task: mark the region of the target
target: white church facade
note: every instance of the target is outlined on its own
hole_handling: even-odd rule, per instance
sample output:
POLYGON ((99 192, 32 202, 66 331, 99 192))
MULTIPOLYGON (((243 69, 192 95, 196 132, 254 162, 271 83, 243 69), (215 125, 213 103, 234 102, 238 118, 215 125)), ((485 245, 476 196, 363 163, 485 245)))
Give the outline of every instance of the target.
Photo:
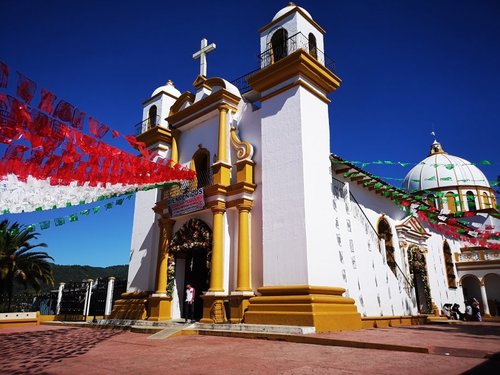
MULTIPOLYGON (((195 170, 197 179, 183 185, 137 193, 135 207, 127 293, 115 304, 114 318, 163 320, 183 318, 184 286, 189 283, 197 290, 195 319, 204 322, 220 322, 313 326, 318 332, 390 324, 409 324, 422 314, 430 313, 448 303, 464 304, 463 280, 467 280, 468 292, 483 302, 483 311, 489 315, 488 300, 500 300, 500 258, 487 249, 475 249, 480 259, 465 257, 461 240, 436 232, 419 218, 395 205, 386 192, 406 195, 409 203, 457 211, 457 205, 486 214, 495 208, 495 194, 480 171, 474 166, 466 185, 456 179, 445 186, 415 186, 415 170, 408 173, 406 190, 427 192, 424 203, 330 153, 329 95, 342 84, 324 53, 323 30, 306 10, 291 4, 278 12, 269 24, 260 29, 261 67, 243 80, 245 85, 207 77, 206 54, 216 47, 205 40, 195 57, 201 59, 200 73, 193 83, 193 91, 179 92, 171 81, 155 90, 150 98, 144 102, 142 128, 138 140, 172 162, 195 170)), ((433 143, 430 156, 445 157, 445 153, 433 143)), ((488 223, 498 229, 498 223, 488 216, 488 223)))

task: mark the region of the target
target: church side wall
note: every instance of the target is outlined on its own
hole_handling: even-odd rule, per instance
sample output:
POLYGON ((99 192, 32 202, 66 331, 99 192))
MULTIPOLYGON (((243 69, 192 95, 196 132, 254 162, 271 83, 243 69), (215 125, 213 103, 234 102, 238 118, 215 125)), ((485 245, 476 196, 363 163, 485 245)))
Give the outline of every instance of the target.
POLYGON ((158 195, 158 189, 136 192, 133 224, 127 287, 127 291, 131 292, 140 291, 153 291, 156 273, 156 264, 158 251, 159 237, 159 228, 156 219, 156 215, 152 209, 157 201, 158 195))
POLYGON ((426 258, 427 262, 427 266, 431 291, 431 297, 438 308, 442 309, 443 305, 447 303, 459 303, 463 308, 464 304, 463 293, 462 287, 458 285, 458 276, 456 272, 456 268, 454 265, 455 274, 457 277, 457 288, 449 288, 447 279, 445 263, 443 251, 443 245, 445 238, 449 244, 452 255, 452 259, 454 259, 454 253, 460 253, 460 244, 456 241, 451 239, 447 239, 443 235, 431 232, 431 236, 427 241, 428 253, 426 258))

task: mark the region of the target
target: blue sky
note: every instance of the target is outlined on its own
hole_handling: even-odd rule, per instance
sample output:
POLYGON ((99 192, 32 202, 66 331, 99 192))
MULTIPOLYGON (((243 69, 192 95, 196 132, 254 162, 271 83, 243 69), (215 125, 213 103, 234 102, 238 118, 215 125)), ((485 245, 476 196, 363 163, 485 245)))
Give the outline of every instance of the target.
MULTIPOLYGON (((500 3, 494 0, 306 1, 299 2, 325 30, 325 53, 336 61, 336 72, 343 80, 341 88, 330 97, 331 151, 346 159, 366 161, 383 160, 419 162, 426 156, 433 139, 429 133, 434 129, 446 152, 472 161, 489 160, 499 164, 498 145, 500 130, 500 3)), ((208 56, 208 75, 231 80, 257 68, 259 48, 258 29, 269 22, 277 11, 287 4, 283 1, 256 0, 249 2, 192 0, 188 3, 164 1, 53 1, 1 0, 0 59, 9 65, 76 106, 125 134, 134 133, 134 124, 141 121, 142 103, 156 88, 171 79, 180 91, 192 90, 192 84, 199 70, 198 62, 190 57, 198 49, 202 36, 217 44, 217 49, 208 56)), ((59 264, 113 265, 128 263, 134 202, 127 200, 124 204, 58 227, 42 231, 40 240, 48 244, 50 253, 59 264)), ((65 209, 30 214, 8 215, 9 219, 28 224, 71 214, 79 210, 65 209)), ((387 166, 375 168, 369 165, 368 170, 380 176, 402 178, 410 168, 387 166)), ((500 174, 498 164, 481 168, 491 181, 500 174)))

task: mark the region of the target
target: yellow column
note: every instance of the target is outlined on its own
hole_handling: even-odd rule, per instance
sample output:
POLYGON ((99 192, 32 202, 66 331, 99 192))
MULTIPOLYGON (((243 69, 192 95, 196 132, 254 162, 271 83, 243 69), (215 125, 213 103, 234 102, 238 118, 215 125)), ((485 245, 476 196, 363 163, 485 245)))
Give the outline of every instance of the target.
POLYGON ((213 217, 213 241, 211 265, 210 287, 209 292, 224 292, 223 283, 223 220, 225 211, 225 207, 216 206, 212 207, 213 217))
POLYGON ((238 245, 238 262, 237 285, 236 291, 251 291, 250 282, 250 248, 249 244, 250 240, 249 235, 249 213, 251 209, 251 205, 242 204, 237 206, 239 212, 238 245))
POLYGON ((157 269, 155 287, 155 294, 167 294, 167 279, 168 257, 168 247, 173 227, 175 221, 168 218, 161 218, 158 223, 160 227, 160 245, 158 251, 157 269))
POLYGON ((171 148, 172 146, 171 153, 171 158, 172 162, 177 163, 179 158, 178 155, 178 133, 176 130, 172 130, 172 143, 171 148))
POLYGON ((223 107, 219 107, 219 122, 218 145, 218 161, 228 162, 227 157, 227 115, 229 108, 225 106, 221 106, 223 107))

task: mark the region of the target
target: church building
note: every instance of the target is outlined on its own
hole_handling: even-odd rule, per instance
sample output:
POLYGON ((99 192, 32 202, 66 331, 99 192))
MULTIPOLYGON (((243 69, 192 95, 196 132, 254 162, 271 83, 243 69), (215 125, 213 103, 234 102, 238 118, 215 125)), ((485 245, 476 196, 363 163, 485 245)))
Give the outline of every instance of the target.
POLYGON ((206 55, 216 47, 203 38, 200 50, 192 56, 200 59, 200 73, 194 80, 193 89, 181 93, 171 81, 156 89, 144 103, 141 134, 136 138, 164 158, 196 171, 196 179, 180 185, 137 193, 135 206, 127 292, 115 305, 113 318, 159 321, 184 318, 185 284, 191 284, 196 289, 195 320, 205 323, 236 323, 286 325, 314 327, 317 332, 413 323, 416 317, 441 309, 445 303, 458 303, 464 308, 464 292, 481 300, 484 312, 489 314, 488 301, 500 300, 500 259, 494 251, 482 247, 465 251, 461 240, 438 231, 409 209, 415 205, 441 210, 445 216, 458 211, 475 211, 479 226, 500 227, 488 214, 495 210, 495 194, 480 170, 464 160, 447 154, 436 140, 428 157, 409 172, 402 189, 392 186, 336 155, 330 155, 329 97, 342 83, 334 71, 333 62, 324 52, 324 30, 305 9, 290 3, 260 29, 260 69, 232 83, 221 77, 207 77, 206 55), (399 194, 408 207, 397 206, 391 198, 399 194), (451 170, 434 164, 460 165, 451 170))

